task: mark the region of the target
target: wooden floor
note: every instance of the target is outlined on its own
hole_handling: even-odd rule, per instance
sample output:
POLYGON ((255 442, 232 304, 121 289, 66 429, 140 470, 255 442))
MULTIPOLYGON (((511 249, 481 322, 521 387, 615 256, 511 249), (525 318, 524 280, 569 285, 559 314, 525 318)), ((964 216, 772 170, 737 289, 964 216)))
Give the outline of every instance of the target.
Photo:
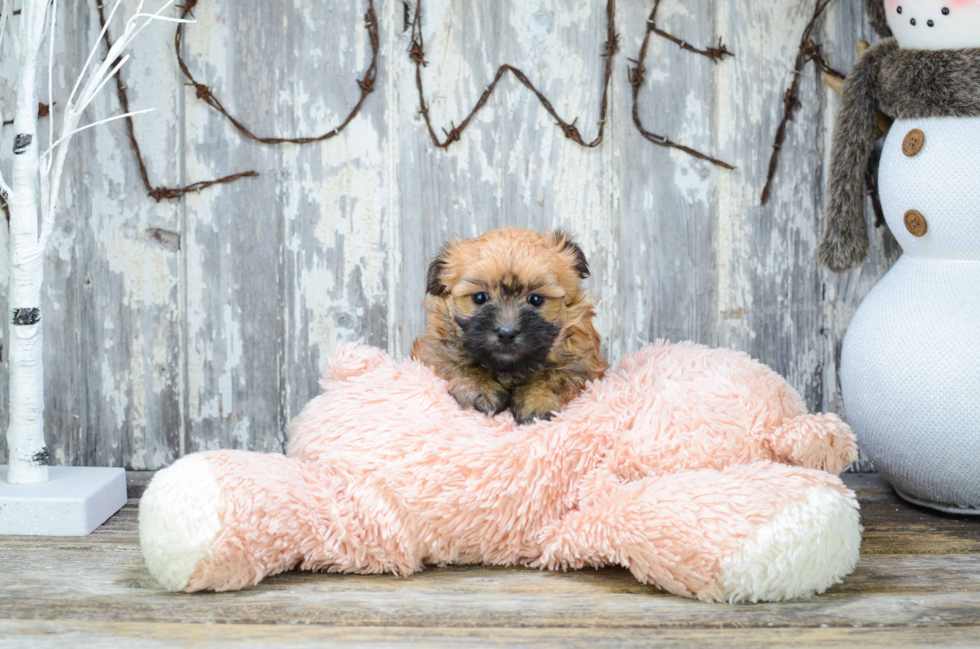
POLYGON ((153 580, 143 564, 137 538, 137 499, 146 476, 134 475, 129 504, 89 538, 0 537, 0 647, 224 647, 234 643, 254 647, 286 642, 295 647, 319 646, 332 642, 374 646, 430 645, 447 646, 510 645, 549 646, 770 646, 779 644, 837 646, 872 645, 980 646, 980 520, 940 514, 905 504, 875 475, 850 475, 845 479, 859 493, 865 530, 861 561, 856 572, 840 585, 815 599, 777 604, 730 606, 689 601, 640 585, 626 571, 615 569, 554 574, 522 569, 471 567, 435 569, 408 578, 291 573, 266 580, 259 587, 235 593, 186 595, 165 593, 153 580))

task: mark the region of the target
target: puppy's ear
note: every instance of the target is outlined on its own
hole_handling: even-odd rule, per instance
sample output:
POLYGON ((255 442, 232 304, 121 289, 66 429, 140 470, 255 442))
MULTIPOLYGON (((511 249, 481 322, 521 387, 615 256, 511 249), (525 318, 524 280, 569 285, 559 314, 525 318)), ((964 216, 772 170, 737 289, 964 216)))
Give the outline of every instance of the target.
POLYGON ((441 278, 447 267, 450 247, 447 243, 442 248, 439 255, 429 264, 427 275, 427 283, 426 292, 434 296, 439 297, 445 296, 449 292, 449 288, 441 278))
POLYGON ((571 265, 582 280, 590 276, 590 268, 586 257, 581 248, 577 245, 569 234, 564 229, 560 228, 553 232, 554 244, 559 254, 567 255, 571 255, 571 265))

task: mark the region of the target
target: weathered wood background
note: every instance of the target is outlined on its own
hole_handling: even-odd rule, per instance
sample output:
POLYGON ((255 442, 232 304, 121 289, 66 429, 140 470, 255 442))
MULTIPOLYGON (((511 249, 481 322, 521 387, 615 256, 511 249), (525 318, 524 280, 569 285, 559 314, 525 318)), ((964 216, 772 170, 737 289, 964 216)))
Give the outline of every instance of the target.
MULTIPOLYGON (((447 152, 434 148, 423 125, 409 52, 413 1, 377 0, 381 41, 377 89, 344 134, 323 144, 268 146, 246 140, 186 85, 174 58, 172 24, 144 31, 124 72, 133 108, 156 107, 157 112, 137 118, 136 129, 155 184, 184 184, 250 168, 262 175, 159 204, 146 195, 121 121, 80 134, 70 159, 60 221, 46 264, 45 319, 46 432, 54 462, 158 469, 185 453, 218 447, 281 451, 286 423, 314 393, 326 358, 338 342, 358 339, 403 356, 422 327, 425 265, 446 237, 473 236, 495 226, 566 227, 577 234, 591 261, 601 332, 612 360, 656 338, 687 339, 745 350, 787 376, 815 409, 843 412, 836 372, 842 334, 860 300, 901 251, 884 229, 873 236, 873 260, 860 271, 836 278, 816 265, 831 129, 837 101, 812 64, 803 71, 800 108, 787 136, 771 201, 759 207, 771 145, 802 32, 813 10, 813 0, 664 0, 659 24, 696 45, 722 40, 737 56, 717 65, 653 36, 640 108, 647 127, 736 164, 730 172, 642 140, 631 122, 627 59, 636 57, 653 0, 619 0, 615 13, 621 48, 615 58, 605 142, 588 151, 567 140, 528 90, 508 76, 461 139, 447 152)), ((360 96, 356 82, 369 62, 364 0, 201 0, 183 44, 189 65, 256 134, 305 135, 329 130, 360 96)), ((519 66, 591 140, 598 117, 605 34, 605 0, 424 0, 427 98, 436 129, 464 117, 502 62, 519 66)), ((64 101, 99 27, 94 0, 61 3, 54 102, 64 101)), ((836 0, 815 32, 831 65, 848 71, 859 39, 874 40, 857 0, 836 0)), ((111 85, 90 112, 92 121, 120 112, 111 85)), ((10 90, 14 55, 5 41, 2 89, 10 90)), ((0 425, 6 430, 6 357, 0 379, 0 425)), ((0 287, 6 287, 6 241, 0 247, 0 287)), ((1 150, 11 149, 6 128, 1 150)))

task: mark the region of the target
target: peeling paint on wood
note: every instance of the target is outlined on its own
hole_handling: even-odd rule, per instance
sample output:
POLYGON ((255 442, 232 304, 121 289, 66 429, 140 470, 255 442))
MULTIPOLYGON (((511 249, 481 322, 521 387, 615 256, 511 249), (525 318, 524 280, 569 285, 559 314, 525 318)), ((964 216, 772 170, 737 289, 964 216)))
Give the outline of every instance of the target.
POLYGON ((172 252, 177 252, 180 248, 180 242, 181 238, 179 233, 160 228, 148 228, 145 233, 150 240, 155 242, 172 252))
MULTIPOLYGON (((626 60, 639 46, 652 1, 618 0, 616 24, 621 46, 614 64, 605 141, 592 151, 571 144, 528 90, 508 77, 449 152, 434 149, 417 110, 414 68, 408 56, 414 2, 378 2, 381 46, 377 87, 346 131, 326 144, 271 147, 246 140, 184 85, 174 62, 172 29, 146 30, 126 70, 132 108, 156 107, 135 124, 153 178, 172 186, 249 167, 261 176, 159 204, 146 196, 121 122, 79 133, 69 161, 62 215, 44 268, 46 436, 53 462, 156 469, 187 452, 221 447, 282 451, 285 425, 314 393, 326 359, 339 341, 360 340, 403 356, 422 327, 425 266, 444 240, 504 225, 570 229, 588 253, 605 350, 612 360, 656 338, 687 339, 746 350, 785 375, 815 409, 843 412, 837 375, 842 335, 859 302, 901 251, 885 229, 872 238, 872 259, 864 268, 839 278, 819 269, 815 260, 836 96, 825 89, 814 66, 801 79, 802 106, 788 132, 769 206, 757 205, 799 38, 813 6, 793 0, 664 0, 657 23, 694 44, 722 41, 737 55, 717 65, 652 36, 640 106, 646 126, 737 165, 733 173, 644 141, 632 126, 626 60)), ((318 132, 344 115, 360 94, 355 80, 369 63, 363 2, 202 2, 183 43, 188 64, 254 132, 291 136, 318 132)), ((503 62, 518 66, 587 137, 595 131, 603 69, 605 3, 562 0, 426 0, 423 29, 429 65, 423 70, 434 125, 447 125, 466 113, 503 62)), ((849 70, 858 40, 872 37, 857 3, 836 2, 817 31, 830 65, 849 70)), ((80 67, 99 28, 94 5, 91 0, 60 5, 58 55, 72 71, 80 67)), ((0 310, 8 312, 6 235, 0 231, 0 310)), ((87 118, 94 121, 119 112, 113 93, 103 93, 87 118)), ((0 426, 6 423, 6 371, 0 372, 0 426)), ((4 43, 3 79, 9 79, 15 55, 4 43)), ((7 129, 0 148, 8 165, 15 136, 7 129)), ((67 95, 68 72, 55 78, 56 100, 67 95)), ((46 124, 42 120, 39 145, 46 146, 46 124)), ((127 15, 138 2, 124 0, 127 15)))

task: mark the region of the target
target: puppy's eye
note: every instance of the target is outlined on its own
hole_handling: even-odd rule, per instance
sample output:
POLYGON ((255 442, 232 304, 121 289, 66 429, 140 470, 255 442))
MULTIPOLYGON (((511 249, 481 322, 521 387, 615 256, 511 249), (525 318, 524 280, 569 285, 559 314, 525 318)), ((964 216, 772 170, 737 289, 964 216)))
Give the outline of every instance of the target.
POLYGON ((942 9, 942 14, 945 15, 949 15, 950 11, 949 8, 945 7, 943 8, 942 9))
POLYGON ((472 296, 474 303, 478 305, 482 305, 489 301, 489 295, 483 291, 472 296))
POLYGON ((544 299, 541 295, 535 294, 530 294, 527 298, 527 302, 531 305, 535 307, 540 307, 544 303, 544 299))

